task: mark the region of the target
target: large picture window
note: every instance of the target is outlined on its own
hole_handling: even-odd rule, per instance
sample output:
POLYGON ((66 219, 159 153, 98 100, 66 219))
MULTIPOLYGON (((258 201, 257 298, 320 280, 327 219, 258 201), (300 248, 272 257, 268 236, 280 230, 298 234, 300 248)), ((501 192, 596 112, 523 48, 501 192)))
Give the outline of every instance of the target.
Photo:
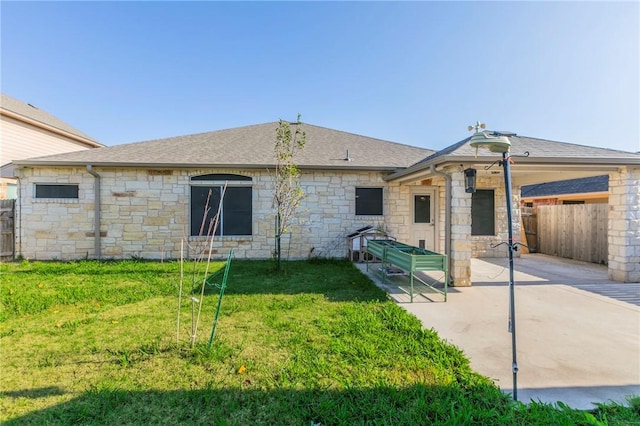
POLYGON ((231 236, 252 235, 252 193, 251 178, 237 175, 206 175, 192 177, 191 196, 191 236, 205 236, 209 234, 212 220, 218 212, 225 183, 228 184, 222 200, 221 212, 215 235, 222 236, 231 236))
POLYGON ((78 185, 72 184, 36 184, 35 189, 35 198, 57 198, 74 199, 78 199, 79 189, 78 185))
POLYGON ((484 190, 478 189, 472 196, 471 214, 472 216, 472 230, 471 234, 475 236, 495 235, 495 211, 494 190, 484 190))
POLYGON ((383 188, 364 188, 356 188, 356 198, 355 203, 356 211, 356 215, 383 215, 383 188))

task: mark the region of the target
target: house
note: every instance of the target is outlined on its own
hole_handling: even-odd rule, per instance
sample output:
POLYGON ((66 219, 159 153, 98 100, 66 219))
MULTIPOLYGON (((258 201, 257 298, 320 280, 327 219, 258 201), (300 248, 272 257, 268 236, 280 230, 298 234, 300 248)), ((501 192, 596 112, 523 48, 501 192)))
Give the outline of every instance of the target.
MULTIPOLYGON (((220 228, 211 249, 222 257, 232 248, 238 258, 271 258, 274 245, 274 212, 272 201, 275 132, 279 123, 271 123, 15 161, 16 175, 20 178, 16 252, 26 257, 42 259, 115 258, 179 258, 182 240, 194 244, 202 239, 200 230, 207 196, 211 190, 214 210, 218 205, 223 186, 227 185, 221 208, 220 228)), ((311 256, 344 257, 347 251, 346 236, 367 225, 384 230, 400 241, 448 254, 451 276, 455 285, 470 285, 471 257, 506 256, 506 248, 495 244, 507 239, 504 179, 497 154, 472 149, 469 137, 438 152, 306 124, 307 144, 295 159, 301 171, 301 184, 306 196, 300 207, 288 241, 283 242, 291 259, 311 256), (474 194, 465 192, 464 170, 476 168, 478 189, 474 194)), ((512 167, 513 205, 518 207, 521 186, 554 180, 607 174, 609 178, 609 275, 618 281, 640 281, 640 235, 638 229, 640 155, 526 137, 514 133, 476 132, 476 136, 508 138, 515 163, 512 167)), ((519 209, 512 210, 518 228, 519 209)))
POLYGON ((550 182, 523 186, 521 190, 521 203, 522 207, 531 208, 534 213, 538 206, 545 205, 578 204, 604 204, 608 202, 608 191, 609 175, 601 175, 582 178, 550 182))
POLYGON ((103 146, 94 139, 45 111, 4 94, 0 98, 0 166, 2 170, 0 176, 0 199, 15 199, 17 192, 17 182, 13 177, 13 168, 12 161, 33 157, 94 148, 103 146))

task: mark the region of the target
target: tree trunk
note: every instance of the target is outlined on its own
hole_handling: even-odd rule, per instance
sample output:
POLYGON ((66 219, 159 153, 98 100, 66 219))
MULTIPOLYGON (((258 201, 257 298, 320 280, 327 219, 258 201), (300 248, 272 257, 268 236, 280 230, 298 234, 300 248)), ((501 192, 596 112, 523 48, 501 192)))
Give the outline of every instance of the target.
POLYGON ((281 266, 281 216, 279 212, 278 212, 276 216, 276 254, 277 258, 276 261, 276 271, 280 272, 281 266))

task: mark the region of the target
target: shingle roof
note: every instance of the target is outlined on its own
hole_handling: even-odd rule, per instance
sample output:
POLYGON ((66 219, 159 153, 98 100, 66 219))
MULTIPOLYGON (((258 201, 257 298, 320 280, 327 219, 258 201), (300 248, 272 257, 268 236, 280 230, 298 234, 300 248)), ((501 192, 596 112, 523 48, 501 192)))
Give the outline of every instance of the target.
MULTIPOLYGON (((491 135, 506 135, 511 143, 511 154, 518 155, 528 151, 531 158, 555 158, 559 157, 572 158, 611 158, 634 157, 640 159, 640 154, 633 153, 605 148, 601 148, 554 141, 518 135, 510 132, 498 132, 488 131, 484 133, 491 135)), ((435 153, 423 161, 429 160, 444 156, 470 157, 478 155, 478 157, 487 156, 495 157, 495 154, 482 149, 477 151, 468 144, 470 137, 435 153)))
POLYGON ((103 146, 93 138, 47 112, 36 107, 30 104, 25 103, 9 96, 5 94, 1 94, 0 101, 0 108, 12 112, 16 114, 43 124, 63 131, 84 139, 95 144, 96 145, 103 146))
MULTIPOLYGON (((274 144, 278 122, 267 123, 211 132, 127 144, 17 161, 16 164, 31 165, 41 164, 58 165, 89 164, 96 165, 190 167, 213 167, 217 166, 254 167, 272 166, 274 162, 274 144)), ((430 155, 435 151, 306 124, 301 125, 307 136, 306 146, 296 154, 295 161, 301 168, 393 170, 409 166, 420 158, 430 155), (351 161, 346 162, 347 152, 351 161)))
MULTIPOLYGON (((587 146, 523 136, 510 132, 484 131, 487 135, 495 136, 502 135, 508 137, 511 144, 510 155, 523 155, 528 152, 528 158, 518 158, 519 163, 533 163, 554 164, 573 163, 596 164, 640 164, 640 154, 617 150, 587 146)), ((428 169, 430 165, 437 165, 449 162, 466 161, 474 161, 480 163, 494 162, 500 155, 484 149, 477 150, 469 145, 470 136, 423 159, 404 170, 399 171, 388 177, 390 181, 423 170, 428 169)))
POLYGON ((569 194, 574 194, 598 192, 607 192, 609 176, 606 175, 567 180, 522 186, 521 189, 521 197, 525 198, 569 194))

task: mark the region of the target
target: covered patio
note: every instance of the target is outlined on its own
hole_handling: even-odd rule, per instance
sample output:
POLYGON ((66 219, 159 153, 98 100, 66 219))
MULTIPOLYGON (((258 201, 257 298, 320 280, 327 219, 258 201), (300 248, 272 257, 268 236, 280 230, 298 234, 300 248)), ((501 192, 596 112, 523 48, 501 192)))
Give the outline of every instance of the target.
MULTIPOLYGON (((539 254, 525 254, 515 261, 516 297, 518 332, 518 400, 525 402, 532 400, 550 403, 561 401, 575 408, 593 409, 593 403, 613 401, 625 403, 627 396, 640 394, 640 283, 618 283, 608 279, 606 266, 568 260, 539 254)), ((389 296, 420 319, 425 328, 435 330, 439 336, 461 348, 470 359, 472 367, 480 373, 492 379, 506 392, 512 393, 511 334, 507 332, 508 316, 508 266, 505 258, 473 258, 471 262, 473 286, 450 289, 448 303, 433 303, 425 299, 407 303, 405 294, 389 283, 383 285, 377 274, 371 272, 367 275, 388 292, 389 296)))
MULTIPOLYGON (((434 154, 406 169, 388 176, 386 180, 391 183, 412 188, 423 184, 436 188, 438 205, 435 224, 435 229, 438 251, 448 255, 451 281, 454 286, 468 286, 472 284, 472 258, 507 257, 507 246, 498 244, 508 240, 506 195, 503 169, 500 165, 501 155, 487 150, 477 150, 470 145, 470 137, 434 154), (476 193, 468 192, 464 173, 474 169, 476 193)), ((640 155, 607 149, 570 144, 520 136, 514 133, 485 131, 474 134, 490 138, 504 138, 510 142, 509 158, 511 175, 513 230, 514 239, 519 242, 521 233, 520 200, 520 188, 525 185, 592 176, 609 175, 609 207, 606 227, 608 231, 608 279, 624 282, 640 282, 640 155)))

